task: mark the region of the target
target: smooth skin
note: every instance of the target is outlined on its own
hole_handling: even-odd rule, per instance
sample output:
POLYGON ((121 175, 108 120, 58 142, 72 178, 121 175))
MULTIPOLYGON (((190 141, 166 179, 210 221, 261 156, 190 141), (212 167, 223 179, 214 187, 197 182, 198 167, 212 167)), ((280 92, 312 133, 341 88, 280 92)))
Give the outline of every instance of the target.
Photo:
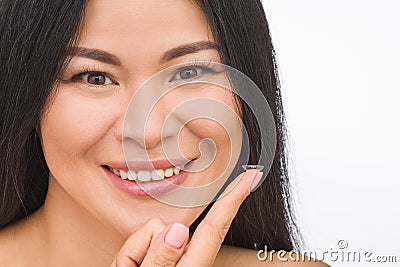
POLYGON ((250 192, 251 188, 251 183, 254 177, 256 186, 261 177, 262 173, 254 171, 248 171, 237 178, 241 181, 224 197, 219 200, 212 208, 193 235, 188 246, 183 246, 177 249, 170 246, 164 241, 168 227, 160 219, 152 219, 145 224, 141 229, 129 238, 117 256, 113 266, 180 266, 211 266, 215 260, 221 244, 240 205, 250 192), (153 240, 149 237, 155 237, 153 240))
MULTIPOLYGON (((182 247, 176 249, 165 243, 166 235, 175 222, 188 227, 201 213, 206 206, 194 208, 178 208, 166 205, 150 198, 140 199, 131 197, 115 188, 103 171, 100 164, 123 160, 122 137, 123 119, 129 100, 141 83, 154 74, 170 66, 191 61, 220 61, 217 51, 211 48, 171 58, 167 61, 160 60, 167 51, 193 42, 214 41, 205 16, 191 0, 111 0, 89 0, 78 46, 100 50, 112 55, 117 64, 85 57, 74 57, 60 79, 70 81, 58 83, 49 100, 40 127, 43 151, 50 171, 48 191, 44 205, 36 212, 0 232, 0 266, 63 266, 119 266, 231 266, 291 266, 289 262, 259 262, 256 251, 230 247, 220 247, 231 222, 244 199, 248 196, 250 183, 254 175, 251 171, 242 176, 238 185, 224 197, 217 202, 191 238, 186 238, 182 247), (103 73, 101 77, 102 83, 96 84, 85 74, 72 81, 72 77, 88 69, 103 73)), ((233 150, 227 144, 231 142, 224 129, 211 121, 197 120, 185 125, 179 136, 179 144, 186 159, 199 157, 198 143, 205 138, 213 139, 218 151, 214 162, 205 172, 189 175, 185 186, 198 186, 220 175, 227 166, 233 150)), ((155 158, 162 158, 162 150, 160 133, 162 118, 177 104, 166 100, 164 105, 150 117, 143 150, 155 158)), ((208 96, 223 102, 228 106, 234 108, 232 97, 223 90, 204 91, 208 96)), ((178 100, 187 97, 184 92, 178 92, 169 99, 178 100)), ((307 263, 307 266, 327 266, 322 263, 307 263)), ((306 266, 301 263, 292 263, 298 266, 306 266)))

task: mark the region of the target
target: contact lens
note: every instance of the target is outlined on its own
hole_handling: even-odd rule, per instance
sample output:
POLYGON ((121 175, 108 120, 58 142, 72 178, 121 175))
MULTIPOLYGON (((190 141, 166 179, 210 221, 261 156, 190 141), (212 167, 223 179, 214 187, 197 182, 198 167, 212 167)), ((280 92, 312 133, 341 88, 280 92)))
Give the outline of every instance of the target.
POLYGON ((254 169, 259 171, 263 170, 264 166, 262 165, 242 165, 242 168, 245 170, 249 170, 254 169))

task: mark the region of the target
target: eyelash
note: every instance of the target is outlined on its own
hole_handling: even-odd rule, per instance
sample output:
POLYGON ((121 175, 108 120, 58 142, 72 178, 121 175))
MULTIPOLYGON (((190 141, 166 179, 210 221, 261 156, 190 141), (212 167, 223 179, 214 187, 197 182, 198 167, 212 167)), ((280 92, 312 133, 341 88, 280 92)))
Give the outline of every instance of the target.
MULTIPOLYGON (((81 80, 86 86, 93 87, 97 88, 106 86, 109 84, 103 85, 99 85, 91 84, 81 79, 83 76, 92 74, 103 75, 107 77, 115 84, 112 85, 120 85, 115 82, 114 78, 107 73, 107 71, 95 66, 84 66, 79 69, 72 74, 72 78, 69 79, 69 82, 77 82, 81 80)), ((213 61, 205 61, 207 62, 195 60, 192 62, 190 62, 186 65, 179 68, 174 72, 173 77, 168 82, 174 82, 178 81, 173 78, 180 74, 183 70, 193 68, 200 69, 202 73, 216 73, 217 71, 209 67, 213 61)), ((199 75, 195 77, 188 79, 181 79, 179 80, 189 81, 197 79, 199 75)))
MULTIPOLYGON (((193 62, 189 62, 188 64, 181 67, 176 70, 174 75, 172 76, 174 77, 169 80, 169 82, 174 82, 174 78, 175 77, 183 71, 183 70, 192 68, 196 68, 201 70, 201 73, 209 73, 213 74, 218 72, 210 67, 212 61, 205 61, 207 62, 195 60, 193 62)), ((198 76, 196 76, 196 77, 188 79, 181 79, 185 81, 190 81, 194 80, 198 78, 198 76)))
MULTIPOLYGON (((97 67, 83 66, 83 67, 79 69, 72 74, 72 78, 69 80, 72 82, 76 82, 82 79, 83 76, 88 75, 95 74, 99 75, 103 75, 109 78, 114 84, 115 85, 119 85, 114 80, 108 73, 107 75, 107 71, 100 69, 102 68, 97 67)), ((96 85, 88 83, 85 81, 81 81, 88 85, 86 86, 95 87, 103 87, 107 85, 96 85)))

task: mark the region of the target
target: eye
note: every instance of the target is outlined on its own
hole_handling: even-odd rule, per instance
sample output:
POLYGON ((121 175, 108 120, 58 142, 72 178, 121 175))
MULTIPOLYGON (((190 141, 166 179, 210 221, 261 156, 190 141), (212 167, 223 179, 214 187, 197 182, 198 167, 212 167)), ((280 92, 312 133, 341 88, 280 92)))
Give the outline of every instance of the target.
POLYGON ((96 85, 106 85, 113 84, 113 82, 106 74, 98 72, 88 72, 90 73, 85 73, 81 75, 81 79, 85 82, 89 84, 96 85))
POLYGON ((187 67, 179 69, 172 79, 169 81, 182 80, 188 80, 193 79, 200 75, 203 71, 207 71, 208 68, 201 66, 190 66, 192 67, 187 67))

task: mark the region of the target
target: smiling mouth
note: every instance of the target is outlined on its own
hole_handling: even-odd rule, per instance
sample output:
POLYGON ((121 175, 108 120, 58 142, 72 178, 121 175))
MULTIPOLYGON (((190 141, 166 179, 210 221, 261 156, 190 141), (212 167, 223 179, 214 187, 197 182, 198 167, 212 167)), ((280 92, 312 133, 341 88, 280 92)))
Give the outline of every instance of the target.
POLYGON ((123 180, 128 180, 134 182, 145 182, 158 181, 162 180, 176 176, 191 164, 195 159, 193 159, 185 164, 173 167, 163 169, 147 170, 137 170, 139 171, 116 169, 111 167, 107 165, 102 165, 102 167, 106 169, 110 172, 121 178, 123 180))

